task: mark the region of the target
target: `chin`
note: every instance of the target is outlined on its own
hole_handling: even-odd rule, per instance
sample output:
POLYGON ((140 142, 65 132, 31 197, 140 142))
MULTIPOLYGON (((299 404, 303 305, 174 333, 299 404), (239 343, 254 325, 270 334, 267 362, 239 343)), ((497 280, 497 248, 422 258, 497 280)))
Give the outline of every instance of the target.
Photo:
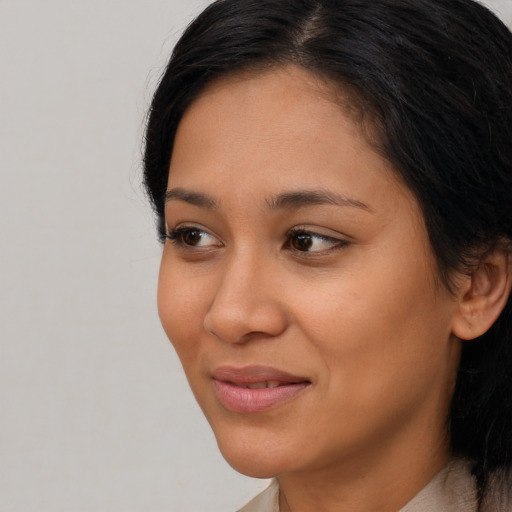
POLYGON ((220 451, 230 466, 239 473, 252 478, 265 479, 269 479, 288 472, 286 468, 272 460, 272 456, 268 457, 250 456, 246 456, 242 454, 237 454, 227 453, 222 450, 220 451))
POLYGON ((273 443, 263 442, 257 439, 252 440, 242 436, 234 436, 223 438, 217 435, 217 443, 222 455, 231 467, 241 474, 254 478, 265 479, 276 477, 276 476, 290 471, 292 463, 291 457, 286 455, 286 450, 273 443))

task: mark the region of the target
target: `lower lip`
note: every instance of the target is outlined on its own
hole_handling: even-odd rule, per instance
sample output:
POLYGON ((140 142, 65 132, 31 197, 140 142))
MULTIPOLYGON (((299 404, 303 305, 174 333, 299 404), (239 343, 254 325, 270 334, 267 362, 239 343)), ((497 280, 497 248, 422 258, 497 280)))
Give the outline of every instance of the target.
POLYGON ((222 405, 227 409, 234 412, 243 413, 252 413, 264 411, 270 409, 294 398, 310 385, 306 382, 287 384, 271 388, 260 388, 254 389, 237 386, 231 383, 214 379, 213 381, 217 396, 222 405))

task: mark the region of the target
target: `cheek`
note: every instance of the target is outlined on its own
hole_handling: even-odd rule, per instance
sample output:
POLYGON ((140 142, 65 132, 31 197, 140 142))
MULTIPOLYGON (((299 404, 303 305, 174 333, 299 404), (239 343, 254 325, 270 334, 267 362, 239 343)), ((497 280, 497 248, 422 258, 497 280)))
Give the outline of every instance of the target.
POLYGON ((424 265, 408 264, 374 271, 368 265, 364 272, 346 273, 339 282, 317 282, 316 295, 298 316, 309 339, 314 340, 330 370, 331 379, 343 381, 343 387, 357 382, 360 387, 353 395, 358 397, 362 393, 369 396, 378 391, 379 386, 386 386, 410 380, 412 386, 423 373, 427 380, 430 374, 435 373, 446 357, 450 338, 451 300, 434 290, 430 272, 424 265))
POLYGON ((204 313, 207 309, 207 291, 205 286, 196 282, 173 261, 169 261, 164 253, 161 265, 158 282, 158 312, 163 328, 183 363, 192 354, 198 350, 202 321, 204 313))

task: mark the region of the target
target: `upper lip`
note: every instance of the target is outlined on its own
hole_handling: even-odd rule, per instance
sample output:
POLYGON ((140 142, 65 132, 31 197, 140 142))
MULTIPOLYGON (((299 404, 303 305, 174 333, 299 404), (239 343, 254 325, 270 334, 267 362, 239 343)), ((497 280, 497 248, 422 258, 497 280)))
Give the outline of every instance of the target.
POLYGON ((268 366, 258 365, 252 365, 250 366, 237 367, 231 366, 221 366, 216 368, 212 373, 213 379, 240 385, 249 384, 253 384, 268 381, 277 381, 285 383, 294 383, 311 382, 303 376, 294 375, 288 372, 268 366))

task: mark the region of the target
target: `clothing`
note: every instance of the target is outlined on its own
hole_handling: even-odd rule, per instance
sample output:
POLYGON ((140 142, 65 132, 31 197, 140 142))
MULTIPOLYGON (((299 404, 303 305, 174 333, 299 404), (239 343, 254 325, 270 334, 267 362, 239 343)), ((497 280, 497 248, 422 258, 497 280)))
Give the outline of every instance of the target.
POLYGON ((255 497, 241 509, 237 512, 279 512, 279 487, 278 482, 275 478, 271 483, 269 487, 255 497))
MULTIPOLYGON (((490 479, 487 493, 480 508, 478 502, 476 478, 471 474, 471 463, 463 459, 454 459, 449 463, 407 504, 399 512, 512 512, 512 478, 496 475, 490 479)), ((273 480, 269 487, 243 507, 239 512, 279 512, 279 486, 277 480, 273 480)))

